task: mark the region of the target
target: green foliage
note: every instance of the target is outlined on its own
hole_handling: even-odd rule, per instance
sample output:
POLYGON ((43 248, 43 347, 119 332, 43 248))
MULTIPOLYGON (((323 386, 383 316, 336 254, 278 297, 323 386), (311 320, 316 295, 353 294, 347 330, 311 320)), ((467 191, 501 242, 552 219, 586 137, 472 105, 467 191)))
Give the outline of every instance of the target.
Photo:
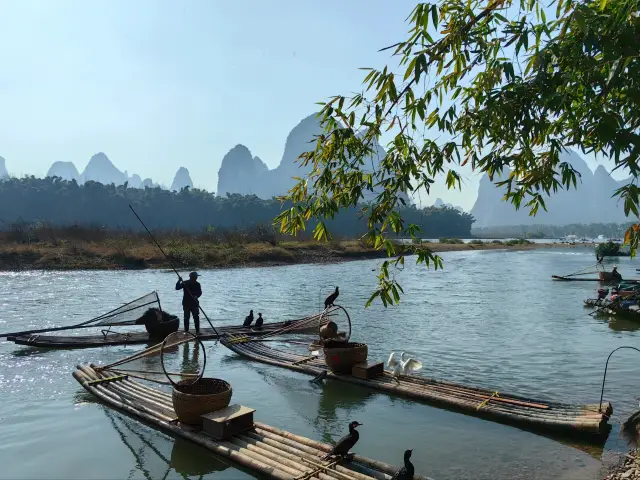
POLYGON ((499 240, 494 240, 490 243, 498 245, 503 245, 503 242, 499 240))
POLYGON ((523 238, 547 238, 554 239, 563 238, 569 235, 574 235, 592 239, 602 235, 608 238, 622 238, 626 230, 631 227, 632 223, 622 224, 610 223, 606 224, 602 223, 596 223, 592 224, 546 225, 520 225, 473 228, 472 233, 476 236, 486 238, 523 238))
POLYGON ((503 243, 506 245, 509 246, 524 245, 530 244, 534 243, 530 241, 523 238, 519 238, 521 239, 511 239, 503 243))
POLYGON ((479 239, 474 239, 469 242, 469 243, 473 245, 483 245, 486 243, 483 240, 479 239))
MULTIPOLYGON (((93 237, 84 239, 101 241, 105 236, 105 230, 142 230, 141 226, 127 206, 131 204, 148 226, 154 230, 192 232, 202 233, 209 242, 235 245, 251 241, 264 242, 274 246, 280 241, 281 234, 271 225, 275 216, 290 206, 274 199, 263 200, 255 196, 228 195, 223 197, 217 196, 203 190, 189 189, 177 193, 157 188, 135 189, 89 182, 81 186, 76 183, 50 178, 41 179, 30 177, 0 181, 0 228, 10 230, 18 243, 32 243, 40 237, 53 237, 51 226, 83 226, 77 233, 93 237), (88 229, 91 224, 96 228, 88 229)), ((469 236, 473 220, 471 215, 451 209, 430 208, 418 209, 414 205, 401 208, 401 215, 430 236, 448 235, 453 236, 469 236)), ((356 206, 342 211, 324 224, 337 238, 352 238, 361 236, 367 232, 366 220, 360 218, 363 206, 356 206)), ((124 239, 120 239, 123 255, 129 247, 124 239)))
POLYGON ((621 256, 620 248, 620 244, 613 242, 609 241, 609 242, 598 244, 595 248, 595 253, 597 257, 617 256, 621 256))
MULTIPOLYGON (((571 146, 585 152, 609 156, 619 168, 628 168, 635 180, 640 169, 637 164, 640 153, 640 64, 637 60, 640 23, 637 19, 638 0, 592 1, 552 0, 546 3, 539 0, 443 0, 438 4, 419 3, 409 16, 410 30, 406 39, 388 47, 401 70, 392 65, 379 69, 365 69, 364 91, 351 97, 335 96, 324 104, 320 114, 325 130, 311 150, 301 157, 301 163, 311 166, 311 173, 294 187, 287 197, 294 205, 278 217, 283 232, 299 233, 311 219, 333 218, 340 209, 357 205, 366 191, 382 191, 362 213, 367 222, 368 236, 378 248, 386 248, 390 256, 398 253, 388 244, 388 237, 399 234, 410 238, 418 233, 400 213, 403 192, 429 188, 442 178, 448 188, 462 188, 461 166, 470 165, 476 173, 487 173, 492 180, 506 169, 510 175, 499 184, 504 190, 504 199, 518 208, 527 207, 532 215, 545 208, 545 198, 562 188, 577 188, 580 174, 558 157, 563 148, 571 146), (365 162, 385 132, 393 136, 378 169, 370 173, 365 162)), ((381 272, 375 297, 396 301, 397 283, 389 275, 388 264, 381 272)), ((638 216, 638 186, 632 182, 615 192, 623 200, 625 212, 638 216)), ((410 244, 418 262, 441 267, 441 260, 420 244, 410 244)), ((640 235, 640 228, 629 231, 628 241, 634 249, 640 235)))
POLYGON ((465 243, 461 240, 457 238, 448 238, 444 237, 439 239, 439 243, 446 244, 462 244, 465 243))

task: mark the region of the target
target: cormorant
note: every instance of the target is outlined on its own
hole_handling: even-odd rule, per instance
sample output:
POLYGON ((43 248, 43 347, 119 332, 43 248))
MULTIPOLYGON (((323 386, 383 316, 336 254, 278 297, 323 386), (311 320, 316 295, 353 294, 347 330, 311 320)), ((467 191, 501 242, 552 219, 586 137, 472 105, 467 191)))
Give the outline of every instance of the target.
POLYGON ((415 470, 413 465, 410 460, 411 455, 413 450, 406 450, 404 454, 404 466, 402 467, 393 475, 392 480, 413 480, 414 472, 415 470))
POLYGON ((253 310, 250 310, 250 314, 246 317, 245 318, 243 325, 245 327, 249 327, 253 321, 254 319, 253 310))
POLYGON ((263 320, 262 313, 258 313, 258 317, 256 320, 255 327, 257 328, 261 328, 263 324, 264 318, 263 320))
POLYGON ((325 309, 329 307, 330 306, 334 306, 335 301, 339 295, 339 291, 338 286, 336 286, 335 291, 330 295, 326 298, 324 303, 325 309))
POLYGON ((346 456, 356 443, 359 439, 359 433, 356 429, 356 427, 363 425, 355 420, 349 424, 349 434, 344 437, 334 446, 332 450, 323 457, 323 459, 327 459, 332 456, 346 456))

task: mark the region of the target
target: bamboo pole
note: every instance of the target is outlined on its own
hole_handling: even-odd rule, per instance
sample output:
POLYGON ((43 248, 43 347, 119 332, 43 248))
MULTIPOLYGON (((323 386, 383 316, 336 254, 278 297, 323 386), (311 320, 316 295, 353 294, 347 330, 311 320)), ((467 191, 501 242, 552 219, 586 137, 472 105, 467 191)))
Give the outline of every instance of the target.
POLYGON ((132 408, 136 408, 145 413, 155 415, 165 421, 172 421, 172 418, 160 414, 153 410, 143 405, 137 405, 129 400, 118 395, 114 392, 104 388, 103 386, 98 385, 92 386, 87 384, 87 379, 92 379, 80 370, 76 370, 73 375, 83 386, 86 389, 94 393, 101 398, 107 398, 113 404, 114 402, 122 404, 132 408))
MULTIPOLYGON (((331 447, 327 445, 327 451, 323 451, 313 446, 306 445, 302 446, 301 443, 294 439, 290 438, 285 438, 277 433, 264 430, 257 430, 257 434, 263 436, 265 440, 277 446, 277 448, 282 448, 282 445, 292 448, 306 449, 307 451, 312 452, 311 456, 316 459, 329 451, 331 447)), ((367 475, 378 480, 389 480, 387 475, 383 472, 359 464, 360 468, 366 469, 367 474, 363 477, 366 479, 367 475)), ((344 471, 350 474, 357 473, 352 470, 341 467, 345 469, 344 471)))
MULTIPOLYGON (((283 448, 277 448, 247 437, 234 436, 230 441, 242 447, 249 449, 258 449, 263 452, 264 455, 274 456, 278 459, 285 459, 305 469, 310 468, 305 463, 301 463, 301 461, 309 461, 303 455, 290 453, 292 450, 283 445, 283 448)), ((343 474, 332 469, 330 472, 318 472, 318 476, 323 480, 339 480, 343 474)), ((350 480, 371 480, 367 478, 363 479, 357 479, 354 477, 350 477, 350 480)), ((318 459, 314 456, 313 456, 316 460, 318 459)), ((326 465, 321 466, 326 467, 326 465)))
MULTIPOLYGON (((119 368, 118 371, 129 373, 131 372, 136 373, 145 373, 150 374, 165 375, 165 372, 159 371, 154 371, 148 370, 150 371, 131 369, 125 369, 119 368)), ((189 373, 171 372, 167 372, 166 375, 171 375, 187 377, 199 377, 198 374, 189 373)))
MULTIPOLYGON (((305 437, 299 436, 259 422, 254 422, 257 429, 277 434, 281 436, 301 443, 308 446, 316 448, 324 452, 328 453, 332 447, 326 444, 314 441, 305 437)), ((398 468, 394 467, 383 462, 379 462, 368 458, 357 455, 354 458, 355 461, 369 467, 373 468, 389 475, 395 474, 398 468)), ((414 476, 414 480, 427 480, 426 478, 415 474, 414 476)))
MULTIPOLYGON (((167 408, 167 405, 162 403, 161 402, 142 394, 136 394, 129 389, 126 385, 118 385, 118 382, 113 382, 105 386, 105 389, 118 395, 124 399, 129 400, 127 397, 135 395, 136 399, 144 401, 147 405, 160 407, 164 410, 168 410, 173 413, 173 406, 167 408)), ((80 370, 89 376, 93 374, 87 366, 80 366, 80 370)))
POLYGON ((289 465, 289 462, 279 461, 281 462, 275 461, 257 452, 242 448, 228 441, 220 441, 219 444, 226 447, 230 450, 235 451, 260 462, 270 467, 277 468, 295 478, 308 472, 307 471, 294 468, 289 465))
POLYGON ((163 420, 158 412, 148 413, 137 408, 118 401, 106 395, 96 387, 87 385, 86 382, 80 381, 76 375, 80 371, 76 370, 73 374, 76 379, 82 384, 84 388, 95 395, 105 403, 115 408, 156 426, 162 430, 190 440, 224 457, 231 459, 236 463, 251 470, 257 471, 277 480, 293 480, 292 476, 276 468, 270 467, 237 452, 233 451, 202 435, 198 435, 163 420))
MULTIPOLYGON (((162 405, 169 411, 173 411, 172 399, 166 395, 160 394, 157 390, 151 389, 139 389, 140 385, 136 382, 128 381, 123 383, 127 390, 132 393, 135 392, 139 393, 142 397, 149 398, 157 402, 162 405)), ((109 375, 104 372, 95 372, 98 376, 103 378, 109 375)))
MULTIPOLYGON (((247 432, 243 435, 239 436, 240 439, 253 441, 264 445, 264 448, 279 452, 285 451, 292 455, 305 459, 317 460, 325 453, 313 448, 283 438, 277 435, 263 431, 262 433, 252 432, 247 432)), ((387 480, 385 476, 379 477, 376 474, 368 476, 352 470, 342 465, 335 465, 337 471, 347 474, 352 475, 359 480, 369 480, 369 477, 372 476, 381 480, 387 480)))

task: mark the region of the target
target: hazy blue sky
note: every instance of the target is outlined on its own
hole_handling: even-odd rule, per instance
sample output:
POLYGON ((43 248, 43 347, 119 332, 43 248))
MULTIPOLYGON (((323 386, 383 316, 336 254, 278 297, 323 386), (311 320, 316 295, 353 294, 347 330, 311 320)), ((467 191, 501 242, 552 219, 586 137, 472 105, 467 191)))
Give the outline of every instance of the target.
MULTIPOLYGON (((244 144, 272 168, 279 164, 287 134, 302 119, 318 108, 313 104, 335 94, 346 94, 360 89, 363 73, 358 67, 383 65, 390 56, 376 50, 403 38, 407 29, 405 19, 416 2, 404 0, 295 1, 139 0, 132 1, 0 0, 0 156, 5 157, 9 173, 44 175, 54 160, 73 161, 81 172, 92 154, 103 150, 118 168, 169 185, 178 166, 187 166, 196 185, 215 191, 221 158, 237 143, 244 144)), ((477 177, 469 176, 464 194, 447 195, 438 187, 429 203, 439 196, 470 209, 476 197, 477 177)))

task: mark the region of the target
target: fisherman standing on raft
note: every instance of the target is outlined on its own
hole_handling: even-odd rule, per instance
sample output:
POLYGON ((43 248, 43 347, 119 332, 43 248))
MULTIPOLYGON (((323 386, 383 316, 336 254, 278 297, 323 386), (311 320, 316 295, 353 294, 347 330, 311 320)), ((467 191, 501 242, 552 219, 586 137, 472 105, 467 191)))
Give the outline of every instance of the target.
POLYGON ((622 281, 622 277, 620 273, 617 270, 617 265, 614 265, 612 270, 611 274, 613 278, 614 279, 619 282, 622 281))
POLYGON ((182 302, 184 315, 184 331, 189 332, 189 324, 190 316, 193 316, 196 333, 196 335, 200 335, 199 314, 199 298, 202 294, 201 286, 197 279, 199 275, 196 271, 189 274, 189 280, 183 281, 181 277, 176 284, 175 289, 178 290, 183 290, 183 298, 182 302))

